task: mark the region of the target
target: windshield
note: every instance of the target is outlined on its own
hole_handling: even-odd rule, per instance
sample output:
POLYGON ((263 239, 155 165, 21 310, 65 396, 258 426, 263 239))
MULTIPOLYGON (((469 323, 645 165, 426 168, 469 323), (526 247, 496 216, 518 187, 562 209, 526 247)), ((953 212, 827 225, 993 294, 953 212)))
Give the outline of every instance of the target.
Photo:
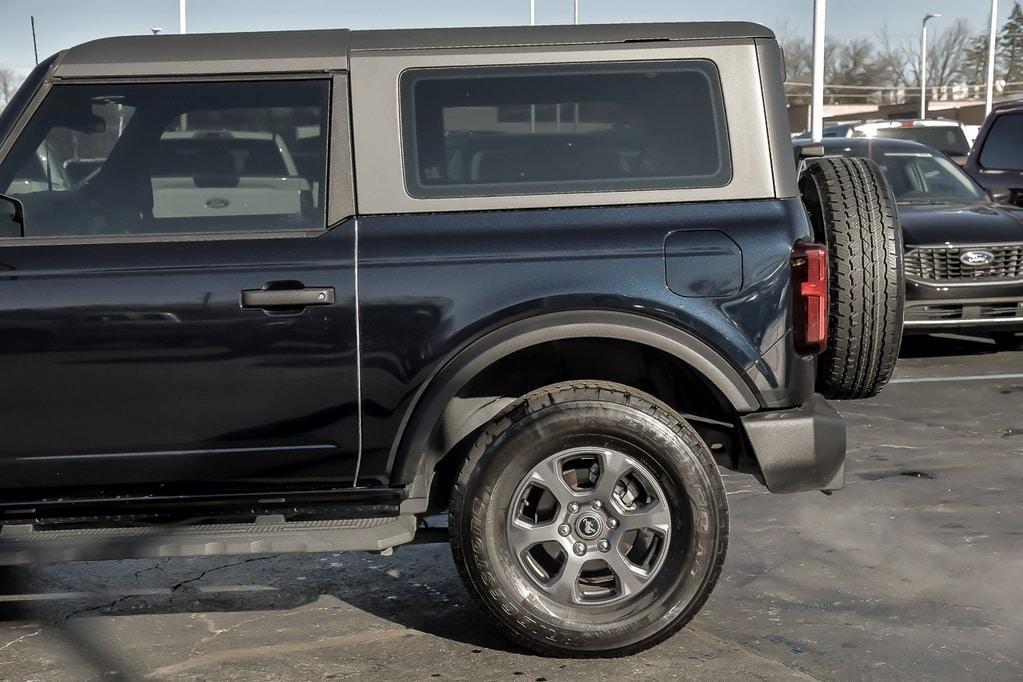
POLYGON ((987 198, 984 192, 957 166, 947 158, 924 151, 900 152, 874 152, 873 158, 881 167, 898 201, 903 203, 961 201, 973 202, 987 198))
POLYGON ((969 152, 969 144, 962 129, 957 126, 899 126, 901 127, 880 128, 875 131, 875 136, 879 138, 901 139, 918 142, 934 148, 946 154, 957 156, 966 156, 969 152))

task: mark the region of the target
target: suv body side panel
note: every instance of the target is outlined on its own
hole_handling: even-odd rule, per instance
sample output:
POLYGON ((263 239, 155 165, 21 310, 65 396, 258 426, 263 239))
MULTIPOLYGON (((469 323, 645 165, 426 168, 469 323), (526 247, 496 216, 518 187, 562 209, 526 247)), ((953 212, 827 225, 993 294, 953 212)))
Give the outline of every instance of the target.
POLYGON ((790 369, 812 370, 812 363, 796 364, 781 358, 764 364, 760 358, 788 335, 791 317, 790 260, 792 243, 810 237, 810 228, 798 199, 577 209, 359 217, 359 267, 364 419, 364 444, 360 481, 387 481, 391 473, 394 437, 409 420, 426 382, 469 343, 512 323, 541 315, 598 310, 631 315, 660 322, 706 344, 738 375, 748 370, 747 389, 756 384, 774 387, 769 401, 758 406, 732 403, 737 411, 797 405, 808 399, 805 379, 790 369), (743 253, 741 287, 734 295, 715 297, 682 297, 668 289, 665 274, 665 238, 687 230, 724 232, 743 253))

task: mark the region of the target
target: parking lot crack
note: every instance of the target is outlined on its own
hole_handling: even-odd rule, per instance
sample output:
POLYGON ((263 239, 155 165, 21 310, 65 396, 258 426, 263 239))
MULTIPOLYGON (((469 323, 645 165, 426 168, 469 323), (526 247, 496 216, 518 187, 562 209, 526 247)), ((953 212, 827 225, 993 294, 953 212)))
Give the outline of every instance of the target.
POLYGON ((5 650, 14 645, 20 642, 38 635, 43 631, 40 629, 31 633, 18 637, 15 639, 0 646, 0 651, 5 650))
POLYGON ((71 619, 87 613, 108 610, 127 600, 132 598, 138 595, 129 594, 131 595, 123 596, 109 603, 97 606, 88 607, 74 611, 64 616, 64 621, 67 621, 71 619))
POLYGON ((274 559, 278 558, 281 555, 277 555, 254 557, 241 561, 223 565, 202 571, 198 576, 181 581, 172 586, 170 591, 173 593, 186 586, 201 580, 207 575, 213 572, 253 562, 274 559))
POLYGON ((141 574, 154 570, 163 570, 162 566, 170 560, 170 557, 168 557, 147 568, 141 569, 135 572, 135 578, 137 582, 141 574))

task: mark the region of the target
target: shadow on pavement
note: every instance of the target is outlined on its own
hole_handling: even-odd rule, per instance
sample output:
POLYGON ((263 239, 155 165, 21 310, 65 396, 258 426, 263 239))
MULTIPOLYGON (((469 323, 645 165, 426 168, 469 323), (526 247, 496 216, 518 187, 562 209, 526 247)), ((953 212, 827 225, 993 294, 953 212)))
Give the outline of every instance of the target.
POLYGON ((906 335, 903 340, 899 358, 925 358, 970 355, 982 355, 998 353, 999 351, 993 340, 987 337, 978 337, 954 335, 906 335))
MULTIPOLYGON (((60 641, 84 664, 106 677, 129 679, 138 674, 127 661, 127 652, 117 651, 117 646, 89 635, 88 617, 275 611, 290 611, 330 596, 368 614, 406 628, 483 649, 525 654, 505 640, 462 588, 449 554, 421 546, 402 550, 392 557, 353 553, 322 555, 287 555, 103 562, 38 566, 0 567, 0 622, 33 622, 49 637, 60 641), (97 586, 93 577, 106 574, 104 583, 97 586), (116 580, 109 574, 116 563, 116 580)), ((345 634, 346 628, 366 626, 347 623, 339 612, 336 634, 345 634)))

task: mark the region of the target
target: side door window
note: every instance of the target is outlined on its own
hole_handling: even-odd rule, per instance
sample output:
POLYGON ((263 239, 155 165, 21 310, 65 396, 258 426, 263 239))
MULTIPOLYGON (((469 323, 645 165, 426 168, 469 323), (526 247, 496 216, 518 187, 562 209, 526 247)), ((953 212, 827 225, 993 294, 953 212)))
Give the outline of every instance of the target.
POLYGON ((0 191, 21 200, 25 207, 23 237, 73 237, 115 235, 146 235, 323 229, 326 168, 325 130, 328 115, 329 83, 323 80, 299 81, 251 81, 224 83, 56 85, 0 169, 0 191))

